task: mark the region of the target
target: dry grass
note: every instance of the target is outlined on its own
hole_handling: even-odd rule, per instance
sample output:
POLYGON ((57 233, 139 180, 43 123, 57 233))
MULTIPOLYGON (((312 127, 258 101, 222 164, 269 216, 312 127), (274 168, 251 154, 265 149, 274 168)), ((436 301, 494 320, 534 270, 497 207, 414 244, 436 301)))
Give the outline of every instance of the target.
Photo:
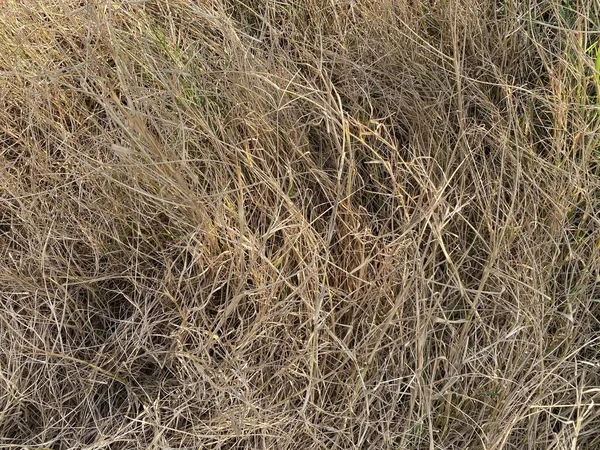
POLYGON ((599 6, 596 1, 363 0, 152 0, 144 1, 4 0, 0 14, 0 449, 597 449, 600 445, 600 98, 599 6))

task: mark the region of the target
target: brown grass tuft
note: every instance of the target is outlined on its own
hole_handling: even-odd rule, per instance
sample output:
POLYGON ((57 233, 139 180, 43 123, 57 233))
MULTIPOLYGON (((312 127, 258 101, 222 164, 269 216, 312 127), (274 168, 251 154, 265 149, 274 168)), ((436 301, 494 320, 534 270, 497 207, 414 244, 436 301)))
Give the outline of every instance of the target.
POLYGON ((0 449, 87 449, 597 449, 600 442, 600 8, 594 0, 487 1, 151 0, 140 1, 6 0, 0 6, 0 427, 0 449))

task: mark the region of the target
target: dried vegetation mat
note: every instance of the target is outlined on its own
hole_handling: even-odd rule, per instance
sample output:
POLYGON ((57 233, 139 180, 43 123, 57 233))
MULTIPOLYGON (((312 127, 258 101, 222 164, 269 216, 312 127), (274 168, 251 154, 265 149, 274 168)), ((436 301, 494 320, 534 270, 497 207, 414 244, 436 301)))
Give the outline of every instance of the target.
POLYGON ((144 0, 140 1, 4 0, 0 6, 0 448, 25 450, 232 449, 570 449, 600 449, 600 6, 595 0, 302 0, 144 0))

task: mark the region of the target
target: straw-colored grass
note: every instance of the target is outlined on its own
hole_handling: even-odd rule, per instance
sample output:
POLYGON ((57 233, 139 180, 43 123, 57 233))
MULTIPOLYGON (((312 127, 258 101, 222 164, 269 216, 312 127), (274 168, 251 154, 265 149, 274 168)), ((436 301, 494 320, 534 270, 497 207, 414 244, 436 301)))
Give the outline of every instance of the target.
POLYGON ((0 13, 0 449, 387 449, 598 449, 600 445, 600 9, 596 0, 301 0, 145 0, 139 1, 3 0, 0 13))

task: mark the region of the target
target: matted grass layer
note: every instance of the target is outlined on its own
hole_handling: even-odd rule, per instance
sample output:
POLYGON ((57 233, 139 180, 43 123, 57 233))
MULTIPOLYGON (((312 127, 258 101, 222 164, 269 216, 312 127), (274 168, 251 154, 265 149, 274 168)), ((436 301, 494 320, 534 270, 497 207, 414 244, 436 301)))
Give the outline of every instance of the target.
POLYGON ((600 8, 595 0, 546 1, 436 0, 154 0, 142 1, 4 0, 0 6, 0 449, 105 449, 600 449, 600 8))

